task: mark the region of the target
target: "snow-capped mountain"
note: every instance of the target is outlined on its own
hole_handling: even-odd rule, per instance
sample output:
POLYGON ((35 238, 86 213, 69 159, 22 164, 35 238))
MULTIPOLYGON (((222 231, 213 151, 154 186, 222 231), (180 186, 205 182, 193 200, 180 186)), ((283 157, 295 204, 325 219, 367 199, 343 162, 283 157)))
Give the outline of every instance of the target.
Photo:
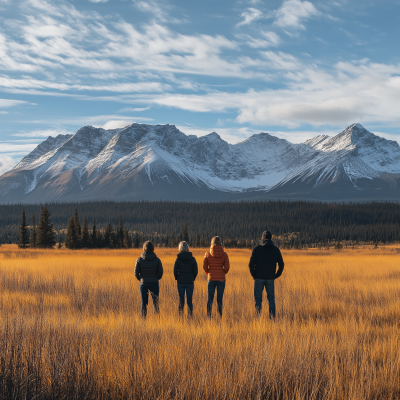
POLYGON ((80 129, 73 135, 60 135, 55 138, 49 137, 19 163, 14 169, 0 177, 0 203, 53 201, 157 199, 184 200, 212 200, 271 198, 313 198, 318 199, 395 198, 400 197, 397 183, 400 178, 400 147, 398 143, 376 136, 358 124, 353 124, 335 137, 318 136, 301 144, 294 144, 265 133, 257 134, 242 142, 234 145, 227 143, 215 132, 199 138, 193 135, 186 136, 173 125, 155 125, 133 124, 123 129, 109 130, 87 126, 80 129))

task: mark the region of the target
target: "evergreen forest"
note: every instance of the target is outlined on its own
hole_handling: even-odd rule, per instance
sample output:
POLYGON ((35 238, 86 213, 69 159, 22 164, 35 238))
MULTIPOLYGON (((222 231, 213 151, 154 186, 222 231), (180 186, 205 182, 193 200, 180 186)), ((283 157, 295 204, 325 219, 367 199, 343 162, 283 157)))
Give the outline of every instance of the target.
POLYGON ((18 243, 21 248, 29 247, 28 235, 33 243, 43 243, 38 247, 52 247, 56 242, 69 248, 114 247, 139 247, 145 240, 153 240, 157 246, 177 246, 180 240, 186 239, 191 246, 200 247, 208 246, 212 237, 217 235, 221 237, 226 247, 252 247, 258 243, 263 231, 268 230, 272 232, 274 242, 281 247, 295 248, 333 245, 367 243, 391 243, 400 242, 400 204, 385 202, 359 203, 343 203, 339 204, 298 201, 222 202, 201 203, 156 201, 120 202, 101 201, 97 202, 67 203, 53 203, 38 205, 0 205, 0 243, 18 243), (39 224, 47 224, 47 232, 38 231, 39 224), (48 213, 42 216, 44 209, 48 213), (50 236, 54 230, 54 237, 50 236), (43 239, 44 235, 49 239, 43 239))

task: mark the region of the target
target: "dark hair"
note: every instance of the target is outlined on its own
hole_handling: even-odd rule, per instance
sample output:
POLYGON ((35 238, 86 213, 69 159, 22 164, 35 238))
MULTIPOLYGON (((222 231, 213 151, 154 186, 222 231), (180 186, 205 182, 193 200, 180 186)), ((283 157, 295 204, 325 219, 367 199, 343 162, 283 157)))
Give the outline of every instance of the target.
POLYGON ((220 238, 217 236, 216 236, 212 238, 211 242, 211 246, 215 245, 222 246, 222 242, 220 238))
POLYGON ((267 231, 264 231, 262 235, 262 240, 270 240, 272 239, 272 235, 271 232, 267 231))
POLYGON ((152 242, 150 241, 146 241, 143 246, 143 251, 148 252, 154 252, 154 246, 152 242))

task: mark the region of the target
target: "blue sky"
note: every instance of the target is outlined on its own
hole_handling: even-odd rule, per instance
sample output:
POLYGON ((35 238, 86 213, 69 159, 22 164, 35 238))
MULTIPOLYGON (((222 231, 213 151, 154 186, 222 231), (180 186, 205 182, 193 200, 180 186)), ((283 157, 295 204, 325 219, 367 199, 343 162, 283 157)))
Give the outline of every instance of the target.
POLYGON ((359 1, 341 0, 328 2, 293 0, 210 0, 194 1, 172 0, 71 0, 67 1, 23 0, 0 0, 0 172, 5 172, 49 135, 54 136, 60 133, 73 133, 81 126, 90 125, 108 128, 123 127, 133 122, 176 124, 184 133, 202 135, 216 130, 228 142, 235 143, 263 130, 295 142, 300 142, 321 133, 334 135, 353 122, 360 122, 368 129, 387 138, 400 139, 400 56, 398 42, 400 35, 400 0, 359 1))

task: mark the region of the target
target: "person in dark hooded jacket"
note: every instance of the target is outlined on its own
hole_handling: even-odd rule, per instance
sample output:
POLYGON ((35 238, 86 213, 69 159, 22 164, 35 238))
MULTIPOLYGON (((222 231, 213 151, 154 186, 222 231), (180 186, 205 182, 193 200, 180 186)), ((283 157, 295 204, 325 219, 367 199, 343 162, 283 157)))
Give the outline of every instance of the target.
POLYGON ((198 267, 196 259, 194 258, 189 250, 189 247, 186 241, 182 241, 179 245, 179 253, 175 262, 174 269, 174 275, 177 282, 177 286, 179 295, 179 313, 182 314, 184 310, 185 298, 185 292, 186 296, 188 309, 188 315, 192 317, 193 311, 193 301, 192 303, 194 288, 194 282, 198 274, 198 267))
POLYGON ((146 241, 143 246, 143 254, 136 260, 135 271, 135 276, 140 282, 141 304, 141 312, 143 317, 146 317, 147 313, 148 298, 149 290, 151 295, 155 312, 159 314, 159 281, 163 275, 163 268, 160 260, 154 252, 154 244, 150 241, 146 241))
POLYGON ((279 278, 282 274, 284 267, 284 262, 280 250, 272 243, 272 234, 268 231, 264 231, 262 235, 262 244, 255 247, 252 252, 249 265, 250 272, 254 280, 254 292, 256 313, 260 316, 262 305, 262 298, 264 287, 265 287, 269 304, 269 312, 270 318, 275 318, 276 314, 274 284, 275 279, 279 278), (276 266, 278 263, 278 271, 276 271, 276 266))

